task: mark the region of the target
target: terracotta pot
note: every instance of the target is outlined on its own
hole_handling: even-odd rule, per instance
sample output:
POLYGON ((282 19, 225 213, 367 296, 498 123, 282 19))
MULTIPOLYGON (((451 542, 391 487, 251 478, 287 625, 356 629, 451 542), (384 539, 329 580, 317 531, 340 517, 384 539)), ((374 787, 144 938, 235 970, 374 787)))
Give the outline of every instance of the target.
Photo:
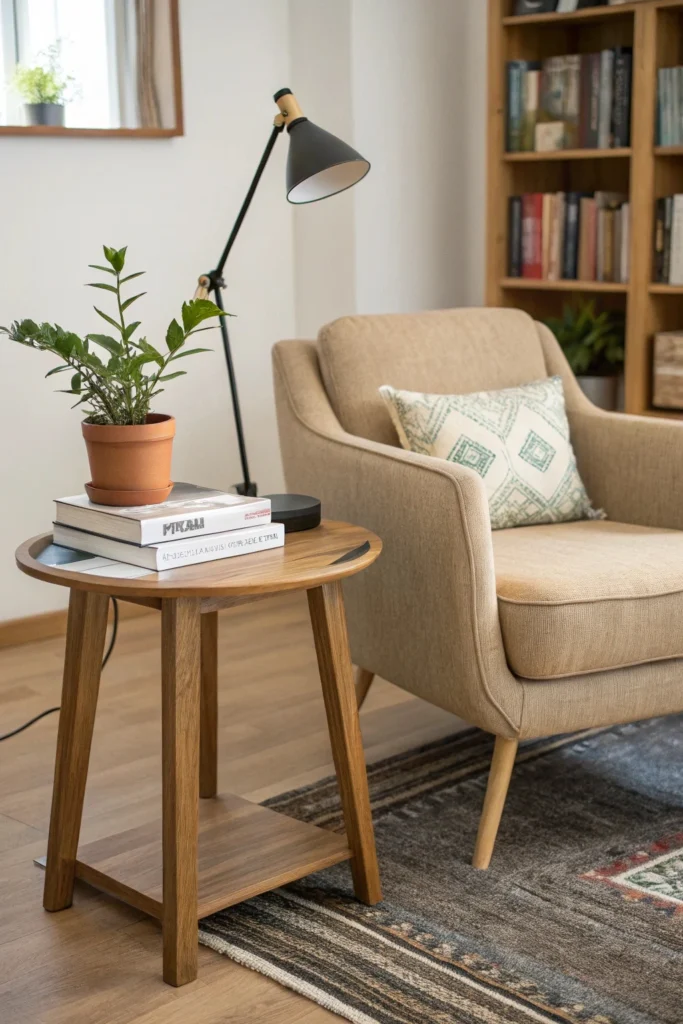
POLYGON ((172 488, 171 475, 172 444, 175 433, 175 419, 171 415, 149 414, 144 424, 123 426, 82 423, 82 430, 86 444, 92 480, 85 485, 90 500, 100 504, 120 506, 133 506, 159 503, 167 498, 172 488))

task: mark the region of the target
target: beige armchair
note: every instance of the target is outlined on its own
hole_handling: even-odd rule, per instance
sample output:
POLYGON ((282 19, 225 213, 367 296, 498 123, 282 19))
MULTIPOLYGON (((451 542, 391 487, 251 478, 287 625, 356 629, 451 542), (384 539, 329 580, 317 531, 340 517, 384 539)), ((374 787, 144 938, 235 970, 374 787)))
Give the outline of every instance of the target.
POLYGON ((551 332, 521 311, 502 309, 463 309, 408 315, 343 317, 322 329, 317 343, 287 340, 274 347, 275 390, 284 467, 289 490, 321 496, 326 516, 361 523, 381 536, 385 551, 372 568, 345 584, 351 645, 362 696, 374 673, 496 735, 494 753, 474 857, 477 868, 489 865, 519 740, 683 711, 683 531, 683 424, 601 412, 583 396, 551 332), (594 506, 604 508, 609 519, 491 531, 485 491, 480 477, 468 468, 402 450, 378 389, 382 385, 442 394, 510 387, 555 374, 562 376, 578 466, 594 506))

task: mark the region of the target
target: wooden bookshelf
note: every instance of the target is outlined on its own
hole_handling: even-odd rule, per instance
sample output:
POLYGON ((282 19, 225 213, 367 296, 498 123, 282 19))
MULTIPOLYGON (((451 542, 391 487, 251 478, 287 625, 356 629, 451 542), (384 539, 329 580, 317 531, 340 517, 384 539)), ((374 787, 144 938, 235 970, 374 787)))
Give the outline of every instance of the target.
POLYGON ((652 252, 656 198, 683 190, 683 146, 655 146, 657 69, 683 62, 683 0, 642 0, 636 3, 583 9, 565 14, 513 15, 515 0, 489 0, 488 63, 488 153, 486 304, 520 307, 539 319, 558 314, 572 293, 591 295, 600 308, 622 309, 626 316, 625 410, 630 413, 683 418, 683 413, 655 410, 651 404, 652 335, 659 330, 683 329, 683 287, 654 284, 652 252), (540 60, 556 55, 593 52, 615 46, 633 46, 631 148, 600 150, 569 150, 547 153, 505 153, 506 62, 513 59, 540 60), (527 192, 616 190, 630 196, 630 283, 531 280, 508 277, 507 197, 527 192))

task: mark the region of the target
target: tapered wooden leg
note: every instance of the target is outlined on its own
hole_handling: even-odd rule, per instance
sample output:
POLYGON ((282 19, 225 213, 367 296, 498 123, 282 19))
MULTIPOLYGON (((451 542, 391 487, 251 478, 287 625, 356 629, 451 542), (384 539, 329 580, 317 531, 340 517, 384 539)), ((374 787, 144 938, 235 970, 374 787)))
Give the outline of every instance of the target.
POLYGON ((201 690, 200 713, 200 772, 199 792, 201 798, 211 798, 217 794, 217 730, 218 708, 217 668, 218 612, 211 612, 201 615, 201 690))
POLYGON ((482 814, 480 820, 473 861, 474 867, 486 870, 489 866, 508 790, 518 746, 518 740, 498 736, 496 738, 482 814))
POLYGON ((308 591, 308 600, 335 767, 339 785, 348 841, 352 852, 351 866, 356 897, 372 905, 382 899, 364 757, 348 641, 342 590, 338 581, 308 591))
POLYGON ((59 722, 43 903, 47 911, 59 911, 72 905, 75 864, 79 837, 107 623, 108 597, 97 593, 71 590, 69 605, 61 707, 59 722))
POLYGON ((180 986, 194 980, 197 974, 198 934, 197 907, 197 867, 199 777, 200 661, 200 608, 198 599, 180 598, 162 600, 162 730, 163 898, 162 928, 163 936, 163 978, 170 985, 180 986))
POLYGON ((375 676, 375 674, 363 668, 358 668, 356 675, 355 686, 357 706, 358 710, 360 710, 366 698, 375 676))

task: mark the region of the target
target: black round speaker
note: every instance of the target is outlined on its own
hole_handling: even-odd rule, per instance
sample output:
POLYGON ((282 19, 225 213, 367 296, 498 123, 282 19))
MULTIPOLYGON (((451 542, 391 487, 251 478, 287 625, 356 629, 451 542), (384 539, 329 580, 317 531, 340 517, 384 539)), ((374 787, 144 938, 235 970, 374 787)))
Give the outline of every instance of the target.
POLYGON ((320 525, 321 519, 321 503, 319 499, 310 496, 295 494, 272 494, 262 496, 271 500, 271 517, 273 522, 283 523, 286 533, 302 531, 312 529, 320 525))

